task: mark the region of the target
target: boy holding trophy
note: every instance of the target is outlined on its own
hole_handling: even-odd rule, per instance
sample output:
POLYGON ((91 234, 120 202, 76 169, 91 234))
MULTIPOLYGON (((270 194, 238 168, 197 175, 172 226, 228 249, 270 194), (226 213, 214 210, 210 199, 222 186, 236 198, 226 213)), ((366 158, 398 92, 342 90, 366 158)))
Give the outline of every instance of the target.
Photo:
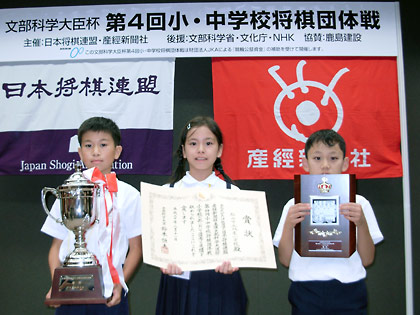
MULTIPOLYGON (((130 185, 116 179, 115 173, 111 172, 113 162, 120 157, 122 149, 120 142, 121 136, 119 128, 112 120, 101 117, 92 117, 82 123, 78 131, 78 139, 80 144, 79 155, 87 169, 82 176, 91 182, 97 184, 99 193, 94 197, 98 221, 90 226, 86 231, 85 236, 87 250, 95 255, 102 269, 103 289, 103 294, 106 304, 82 304, 78 302, 70 304, 56 305, 56 314, 79 314, 88 313, 109 314, 129 314, 129 309, 127 295, 128 289, 126 283, 134 273, 141 259, 142 254, 141 235, 141 204, 139 191, 130 185)), ((48 216, 41 230, 53 238, 48 257, 49 267, 53 278, 55 269, 60 267, 68 254, 73 251, 75 242, 75 234, 59 222, 55 221, 52 217, 61 217, 59 200, 57 198, 51 210, 52 216, 48 216)), ((51 298, 51 288, 46 296, 47 300, 51 298)))
MULTIPOLYGON (((280 221, 273 239, 274 245, 278 247, 279 260, 284 266, 289 268, 289 277, 291 281, 289 296, 293 314, 367 314, 367 293, 364 279, 366 275, 365 267, 373 263, 375 252, 375 245, 383 239, 371 205, 363 196, 355 195, 355 202, 340 203, 337 213, 356 226, 356 244, 355 251, 349 258, 337 257, 303 257, 295 250, 296 228, 311 214, 311 203, 295 203, 293 198, 284 206, 280 221)), ((340 174, 349 168, 349 158, 345 156, 346 152, 345 140, 333 130, 325 129, 313 133, 307 140, 305 146, 305 158, 303 158, 303 169, 311 175, 332 174, 340 174)), ((330 254, 334 251, 329 249, 324 251, 330 254)))

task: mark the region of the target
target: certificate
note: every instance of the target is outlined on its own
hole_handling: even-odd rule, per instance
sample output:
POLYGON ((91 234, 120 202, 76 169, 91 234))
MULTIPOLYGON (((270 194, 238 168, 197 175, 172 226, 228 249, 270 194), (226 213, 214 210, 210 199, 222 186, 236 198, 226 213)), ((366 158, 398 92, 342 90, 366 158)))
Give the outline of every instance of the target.
POLYGON ((240 190, 197 188, 186 189, 158 186, 142 182, 141 185, 143 245, 143 259, 145 263, 155 266, 167 268, 168 263, 175 263, 183 270, 188 271, 214 269, 224 261, 230 261, 233 267, 276 268, 276 264, 272 242, 265 192, 240 190))

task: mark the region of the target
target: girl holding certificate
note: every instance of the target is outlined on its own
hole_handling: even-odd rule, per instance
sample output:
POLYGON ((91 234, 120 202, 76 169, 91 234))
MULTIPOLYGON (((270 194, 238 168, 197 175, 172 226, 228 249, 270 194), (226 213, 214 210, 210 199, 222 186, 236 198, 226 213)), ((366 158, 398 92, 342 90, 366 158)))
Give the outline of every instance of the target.
MULTIPOLYGON (((162 273, 160 283, 156 311, 156 315, 167 314, 182 314, 207 315, 228 314, 233 315, 246 314, 247 297, 238 268, 234 268, 229 261, 224 261, 214 270, 183 272, 177 264, 169 264, 165 269, 161 268, 162 273)), ((176 153, 178 158, 178 165, 169 185, 175 189, 180 188, 205 187, 212 189, 239 189, 223 171, 220 157, 223 149, 223 143, 221 130, 213 119, 209 117, 197 117, 189 121, 182 130, 180 144, 176 153), (215 175, 216 170, 223 176, 225 182, 215 175), (186 160, 189 166, 189 171, 186 171, 186 160)))

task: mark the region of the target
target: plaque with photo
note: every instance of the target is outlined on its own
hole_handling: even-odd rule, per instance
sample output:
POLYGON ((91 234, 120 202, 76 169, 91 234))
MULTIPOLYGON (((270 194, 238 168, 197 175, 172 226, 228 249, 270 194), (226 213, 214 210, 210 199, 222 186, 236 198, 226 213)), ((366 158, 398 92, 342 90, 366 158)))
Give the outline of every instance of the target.
POLYGON ((351 174, 323 174, 321 175, 295 175, 294 185, 295 195, 295 203, 309 203, 311 207, 310 215, 306 216, 304 220, 295 226, 295 248, 299 255, 306 257, 350 257, 354 252, 356 248, 356 228, 354 223, 346 219, 339 211, 339 204, 350 202, 355 202, 355 175, 351 174))

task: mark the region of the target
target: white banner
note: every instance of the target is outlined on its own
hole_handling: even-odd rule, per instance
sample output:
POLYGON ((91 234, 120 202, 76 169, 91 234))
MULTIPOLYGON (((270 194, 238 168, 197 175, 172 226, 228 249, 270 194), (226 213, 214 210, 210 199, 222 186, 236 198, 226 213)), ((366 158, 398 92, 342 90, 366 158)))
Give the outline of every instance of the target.
POLYGON ((0 10, 0 40, 8 48, 0 50, 0 62, 40 60, 56 60, 122 58, 199 57, 230 56, 397 56, 397 42, 396 23, 398 2, 221 2, 208 3, 134 4, 83 6, 49 7, 0 10))
POLYGON ((144 262, 156 266, 166 268, 169 263, 176 263, 183 271, 214 269, 224 261, 230 261, 234 267, 246 267, 277 268, 271 240, 271 232, 266 201, 265 192, 255 191, 193 188, 189 189, 180 189, 158 186, 142 182, 140 190, 142 195, 143 249, 144 262))
POLYGON ((121 130, 123 151, 119 160, 114 163, 114 169, 119 173, 169 175, 171 170, 173 122, 174 58, 144 61, 78 62, 0 66, 0 80, 1 84, 0 101, 0 174, 53 174, 72 172, 74 161, 78 160, 77 149, 79 145, 77 138, 77 129, 85 119, 95 116, 102 116, 114 120, 121 130))
POLYGON ((173 97, 174 59, 131 62, 74 62, 70 63, 0 66, 0 80, 1 84, 0 101, 0 132, 9 131, 29 131, 53 129, 75 129, 87 118, 94 116, 105 116, 116 120, 120 128, 126 129, 137 128, 135 129, 147 128, 165 130, 171 130, 173 125, 173 97))

